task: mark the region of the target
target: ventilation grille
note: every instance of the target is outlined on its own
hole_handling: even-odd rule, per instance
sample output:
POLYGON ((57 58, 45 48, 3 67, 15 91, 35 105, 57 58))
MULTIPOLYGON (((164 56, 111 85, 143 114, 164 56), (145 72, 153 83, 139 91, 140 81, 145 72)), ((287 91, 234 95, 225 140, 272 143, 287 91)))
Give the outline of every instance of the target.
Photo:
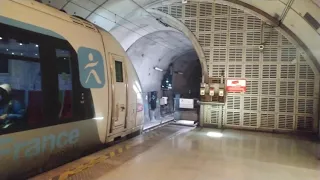
POLYGON ((277 62, 278 60, 278 48, 274 47, 267 47, 269 48, 265 48, 263 51, 263 61, 266 62, 277 62))
POLYGON ((210 3, 200 3, 200 16, 211 16, 212 14, 212 5, 214 4, 210 3))
POLYGON ((269 79, 273 78, 277 78, 277 65, 263 65, 263 70, 262 77, 265 78, 269 78, 269 79))
POLYGON ((299 77, 300 79, 313 80, 314 78, 314 73, 312 69, 311 69, 309 65, 303 64, 302 63, 299 67, 299 77))
POLYGON ((230 35, 230 45, 233 46, 242 46, 243 44, 243 33, 241 32, 231 32, 230 35))
POLYGON ((277 89, 277 85, 276 81, 262 81, 262 89, 261 94, 264 95, 276 95, 277 89))
POLYGON ((227 124, 230 125, 240 125, 240 112, 228 112, 226 113, 227 117, 226 120, 227 118, 227 124))
POLYGON ((228 8, 229 10, 228 6, 220 4, 215 4, 214 13, 214 15, 218 16, 221 15, 228 15, 228 8))
POLYGON ((256 111, 258 108, 258 97, 244 97, 244 110, 249 110, 256 111))
POLYGON ((264 44, 268 45, 272 45, 277 46, 279 41, 279 35, 278 31, 277 31, 273 29, 267 29, 269 30, 264 32, 264 36, 263 40, 264 44))
POLYGON ((70 16, 70 17, 73 22, 74 23, 78 25, 82 26, 93 31, 98 32, 97 28, 92 24, 89 22, 84 21, 76 17, 72 16, 70 16))
POLYGON ((280 74, 281 72, 281 78, 288 79, 295 79, 296 67, 295 65, 281 65, 281 69, 280 74))
POLYGON ((182 6, 178 5, 180 6, 171 6, 171 15, 176 18, 181 18, 182 16, 182 6))
POLYGON ((261 33, 259 32, 247 32, 247 45, 260 45, 261 43, 261 33))
POLYGON ((285 46, 288 45, 292 46, 292 44, 286 37, 282 35, 281 42, 281 44, 285 46))
POLYGON ((197 4, 186 4, 185 7, 185 17, 195 17, 197 14, 197 4))
POLYGON ((276 104, 276 98, 274 98, 262 97, 261 100, 261 111, 272 112, 276 111, 275 110, 276 104))
POLYGON ((313 99, 299 99, 298 102, 298 113, 312 114, 311 115, 313 114, 313 103, 314 103, 313 99))
POLYGON ((213 62, 226 62, 226 51, 228 50, 224 49, 213 49, 213 62))
POLYGON ((281 52, 281 61, 284 62, 290 62, 296 59, 296 55, 297 51, 296 48, 292 47, 282 47, 281 52))
POLYGON ((210 49, 204 49, 204 54, 206 59, 207 65, 211 63, 210 56, 210 49))
POLYGON ((223 31, 228 29, 228 18, 224 17, 217 17, 219 18, 215 18, 214 21, 214 30, 217 31, 223 31))
POLYGON ((299 82, 299 89, 298 87, 299 92, 299 96, 304 96, 304 97, 308 96, 310 97, 314 96, 314 82, 310 82, 302 81, 303 82, 299 82))
POLYGON ((211 23, 212 23, 211 19, 199 19, 199 29, 200 33, 202 31, 211 31, 211 23))
POLYGON ((294 116, 292 115, 279 115, 278 126, 278 128, 282 129, 286 129, 291 130, 293 129, 294 116))
POLYGON ((201 46, 209 47, 208 46, 210 47, 211 39, 211 34, 199 34, 199 42, 201 46))
POLYGON ((233 15, 237 15, 245 13, 243 12, 245 11, 235 8, 230 8, 230 14, 233 15))
POLYGON ((306 62, 306 61, 305 57, 301 54, 300 55, 300 62, 306 62))
POLYGON ((217 124, 219 120, 219 116, 220 112, 221 111, 211 110, 211 123, 213 124, 217 124))
POLYGON ((265 128, 275 128, 275 126, 276 118, 274 114, 261 114, 261 120, 260 127, 265 128))
POLYGON ((246 92, 246 94, 257 95, 259 94, 259 81, 252 81, 248 80, 246 83, 246 89, 247 87, 246 92))
POLYGON ((212 65, 212 69, 211 73, 212 71, 211 77, 218 77, 225 76, 226 69, 225 71, 225 65, 212 65))
POLYGON ((257 125, 257 113, 244 113, 243 124, 245 126, 256 127, 257 125))
POLYGON ((230 48, 229 51, 229 62, 242 62, 243 49, 230 48))
POLYGON ((236 77, 241 78, 242 70, 242 65, 229 65, 228 76, 229 77, 236 77))
POLYGON ((251 49, 246 49, 246 61, 249 62, 257 62, 259 61, 260 51, 259 52, 258 48, 249 48, 251 49))
POLYGON ((164 7, 159 7, 156 9, 166 14, 168 14, 169 10, 168 12, 168 6, 162 6, 164 7))
POLYGON ((295 94, 295 82, 289 82, 281 81, 280 84, 280 95, 283 96, 294 96, 295 94))
POLYGON ((230 20, 230 30, 243 30, 244 28, 244 17, 242 16, 234 16, 236 17, 231 17, 230 20))
POLYGON ((261 30, 262 23, 260 19, 254 16, 250 16, 250 14, 247 18, 247 29, 250 30, 261 30))
POLYGON ((228 96, 227 99, 227 108, 230 109, 240 109, 240 97, 238 96, 228 96))
POLYGON ((279 110, 280 112, 293 113, 294 111, 294 99, 290 99, 280 98, 279 101, 279 110))
POLYGON ((214 40, 213 38, 214 44, 214 46, 226 46, 227 42, 227 33, 217 33, 215 34, 214 35, 214 40))
POLYGON ((308 131, 312 131, 313 126, 313 122, 314 120, 312 116, 297 116, 297 129, 299 130, 308 131))
POLYGON ((188 29, 192 32, 196 32, 196 20, 194 19, 192 20, 185 20, 185 24, 188 29))
POLYGON ((259 78, 259 65, 245 65, 245 77, 248 78, 259 78))

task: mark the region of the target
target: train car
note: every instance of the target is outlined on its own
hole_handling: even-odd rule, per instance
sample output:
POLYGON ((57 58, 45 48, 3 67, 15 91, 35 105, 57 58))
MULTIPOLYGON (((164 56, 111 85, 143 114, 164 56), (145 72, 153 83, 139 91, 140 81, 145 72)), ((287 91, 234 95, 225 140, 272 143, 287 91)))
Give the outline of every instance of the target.
POLYGON ((68 15, 55 9, 32 0, 0 0, 0 179, 13 179, 27 177, 50 169, 79 157, 82 153, 91 148, 113 141, 118 138, 141 132, 143 127, 143 103, 141 93, 141 86, 135 70, 122 47, 109 33, 83 19, 68 15))

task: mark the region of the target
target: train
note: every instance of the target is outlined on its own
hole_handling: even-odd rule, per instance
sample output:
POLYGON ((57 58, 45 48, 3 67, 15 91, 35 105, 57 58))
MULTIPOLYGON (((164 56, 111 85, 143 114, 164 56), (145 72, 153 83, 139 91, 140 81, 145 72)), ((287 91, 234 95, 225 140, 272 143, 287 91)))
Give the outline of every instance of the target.
POLYGON ((0 179, 13 179, 29 177, 51 169, 75 159, 90 149, 112 142, 123 137, 141 133, 143 128, 144 114, 141 84, 135 70, 126 53, 119 43, 112 35, 101 28, 83 19, 66 13, 32 0, 0 0, 0 179))

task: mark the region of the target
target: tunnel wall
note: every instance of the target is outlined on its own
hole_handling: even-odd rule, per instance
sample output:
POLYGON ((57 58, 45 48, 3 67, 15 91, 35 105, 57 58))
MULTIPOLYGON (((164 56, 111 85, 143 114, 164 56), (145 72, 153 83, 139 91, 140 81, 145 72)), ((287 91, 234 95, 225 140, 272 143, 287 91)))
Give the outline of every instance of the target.
POLYGON ((196 36, 205 53, 209 77, 217 77, 222 76, 221 71, 225 72, 224 76, 228 78, 247 78, 247 92, 243 94, 230 93, 227 95, 226 104, 222 110, 215 106, 211 106, 207 111, 205 122, 207 124, 217 124, 219 116, 223 118, 223 125, 227 127, 275 130, 284 131, 317 131, 318 123, 319 79, 319 73, 304 51, 290 40, 293 39, 282 34, 276 29, 263 23, 261 19, 245 12, 241 10, 224 5, 215 3, 199 3, 191 2, 187 4, 178 3, 155 8, 160 11, 168 14, 184 23, 196 36), (265 49, 261 52, 258 48, 261 43, 265 44, 265 49))

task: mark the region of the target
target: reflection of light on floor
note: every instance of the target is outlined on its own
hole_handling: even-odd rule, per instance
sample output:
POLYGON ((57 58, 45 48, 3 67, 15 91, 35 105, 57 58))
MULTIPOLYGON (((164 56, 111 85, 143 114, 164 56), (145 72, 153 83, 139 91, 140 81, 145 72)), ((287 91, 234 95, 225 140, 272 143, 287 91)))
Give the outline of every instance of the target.
POLYGON ((178 120, 175 122, 179 124, 190 125, 194 125, 194 121, 186 120, 178 120))
POLYGON ((209 132, 208 131, 207 136, 217 138, 219 138, 223 136, 223 134, 218 132, 209 132))

